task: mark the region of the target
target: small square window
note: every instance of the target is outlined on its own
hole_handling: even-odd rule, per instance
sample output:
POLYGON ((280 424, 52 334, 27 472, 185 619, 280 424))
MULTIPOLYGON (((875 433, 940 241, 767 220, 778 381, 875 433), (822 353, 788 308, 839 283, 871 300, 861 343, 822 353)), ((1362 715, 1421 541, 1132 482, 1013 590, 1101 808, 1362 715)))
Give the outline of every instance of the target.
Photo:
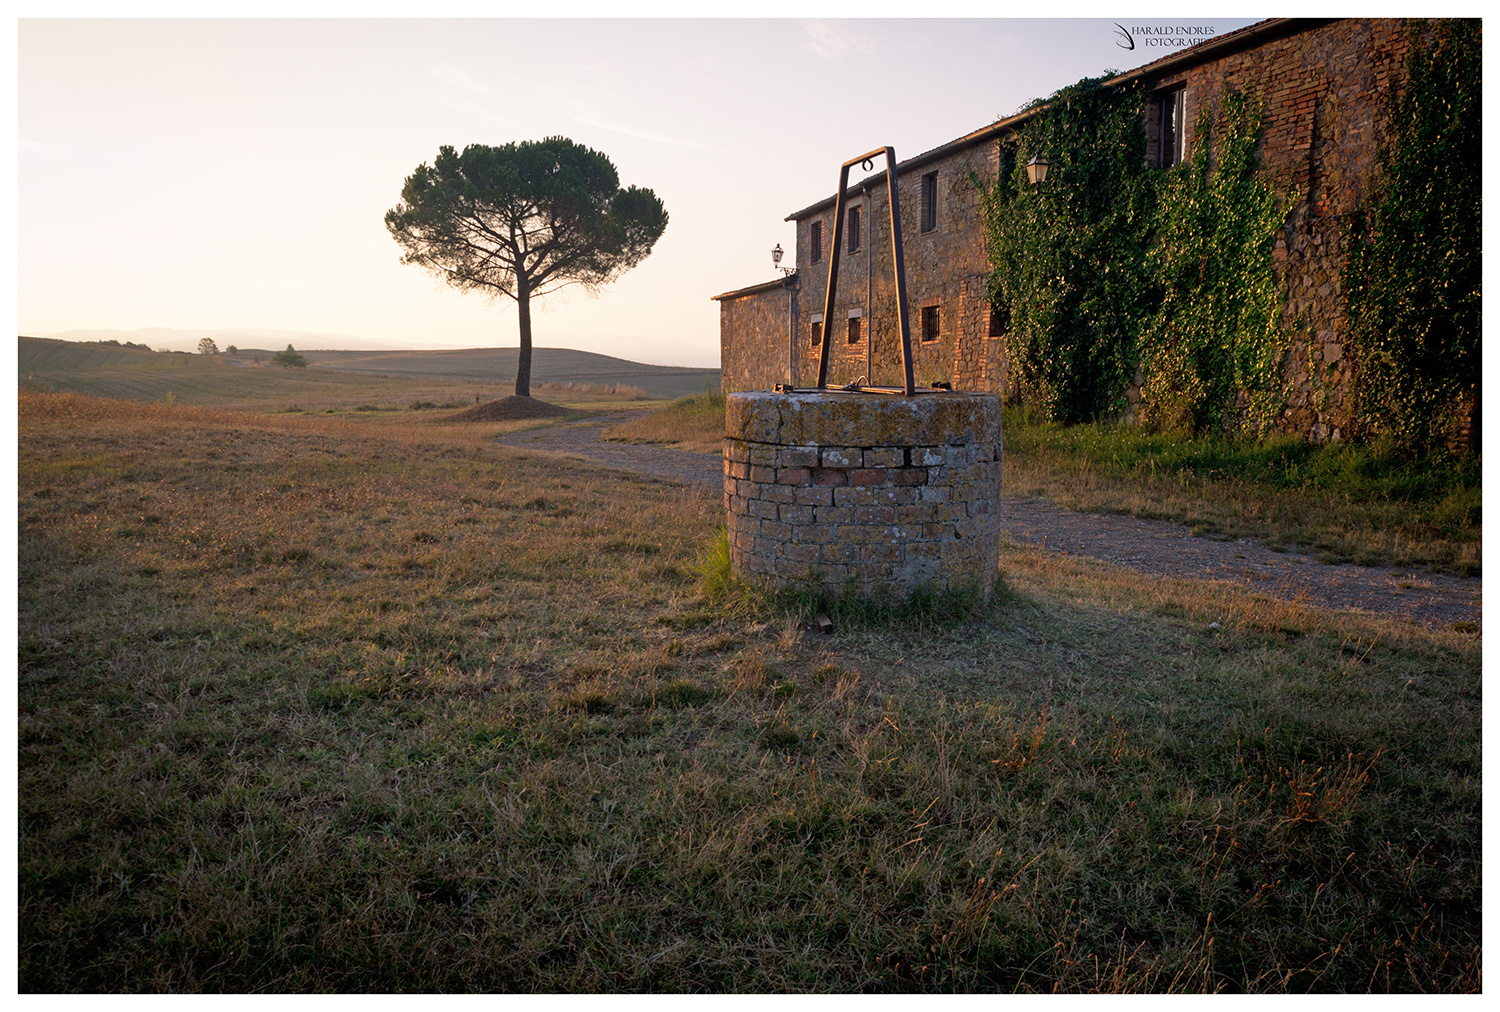
POLYGON ((937 340, 941 334, 941 319, 939 305, 921 307, 921 341, 928 342, 937 340))
POLYGON ((812 346, 819 346, 822 341, 822 321, 813 321, 811 324, 811 342, 812 346))
POLYGON ((849 208, 849 216, 846 228, 847 236, 847 250, 852 253, 860 250, 862 241, 861 218, 861 212, 862 208, 857 205, 849 208))
POLYGON ((811 224, 810 237, 811 248, 810 253, 810 263, 815 264, 820 262, 822 258, 823 234, 823 221, 816 221, 811 224))
POLYGON ((923 175, 921 182, 921 232, 933 231, 936 227, 937 219, 937 171, 923 175))
POLYGON ((857 344, 861 339, 861 319, 858 317, 850 317, 847 322, 847 342, 850 344, 857 344))

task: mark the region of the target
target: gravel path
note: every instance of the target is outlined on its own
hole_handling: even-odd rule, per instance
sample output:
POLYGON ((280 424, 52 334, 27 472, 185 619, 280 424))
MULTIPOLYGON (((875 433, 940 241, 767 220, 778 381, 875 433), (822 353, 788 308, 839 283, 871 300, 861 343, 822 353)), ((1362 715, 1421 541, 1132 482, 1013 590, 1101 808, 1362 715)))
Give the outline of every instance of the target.
MULTIPOLYGON (((1480 622, 1482 580, 1390 568, 1319 564, 1314 558, 1294 552, 1275 552, 1250 539, 1225 541, 1193 536, 1181 525, 1120 515, 1077 513, 1036 498, 1007 498, 1002 501, 1002 531, 1014 542, 1102 560, 1147 573, 1174 577, 1222 580, 1250 586, 1265 595, 1327 608, 1357 610, 1405 617, 1425 625, 1448 626, 1455 622, 1480 622)), ((623 421, 629 415, 609 415, 577 423, 500 435, 502 445, 581 458, 604 466, 670 480, 716 492, 722 489, 722 463, 714 456, 653 446, 603 442, 600 437, 603 428, 623 421)))

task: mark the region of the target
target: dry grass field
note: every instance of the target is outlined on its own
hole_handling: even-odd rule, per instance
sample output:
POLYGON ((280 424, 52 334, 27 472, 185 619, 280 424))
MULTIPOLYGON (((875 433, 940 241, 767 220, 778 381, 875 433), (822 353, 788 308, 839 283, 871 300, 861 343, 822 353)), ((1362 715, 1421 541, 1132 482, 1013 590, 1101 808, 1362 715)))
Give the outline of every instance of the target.
MULTIPOLYGON (((686 396, 719 384, 719 369, 647 365, 598 354, 558 348, 534 348, 532 368, 533 383, 557 385, 574 384, 618 389, 634 388, 642 397, 671 398, 686 396)), ((307 353, 311 367, 333 371, 373 374, 412 379, 451 379, 470 382, 515 376, 518 352, 517 348, 483 348, 445 351, 316 351, 307 353)))
POLYGON ((721 506, 714 496, 497 447, 497 424, 437 424, 431 411, 353 411, 297 393, 301 412, 260 413, 23 391, 19 401, 18 956, 22 991, 1478 991, 1481 987, 1481 693, 1479 636, 1272 603, 1225 585, 1157 579, 1074 558, 1009 547, 996 604, 961 621, 880 609, 837 611, 834 635, 803 631, 800 616, 725 580, 714 553, 721 506))
POLYGON ((721 454, 723 450, 726 402, 724 394, 705 391, 697 394, 683 397, 652 411, 640 413, 621 424, 612 427, 603 435, 607 440, 624 442, 657 444, 700 453, 721 454))

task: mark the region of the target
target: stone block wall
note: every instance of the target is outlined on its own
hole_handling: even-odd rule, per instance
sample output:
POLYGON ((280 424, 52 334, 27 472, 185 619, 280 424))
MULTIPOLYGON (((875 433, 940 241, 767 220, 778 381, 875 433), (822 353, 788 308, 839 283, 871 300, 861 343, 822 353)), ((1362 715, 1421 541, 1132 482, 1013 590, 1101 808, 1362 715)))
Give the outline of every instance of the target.
POLYGON ((789 343, 795 312, 801 306, 794 282, 775 281, 714 297, 720 304, 721 348, 721 382, 724 393, 739 390, 768 390, 788 380, 790 353, 789 343))
POLYGON ((998 565, 1001 439, 999 398, 983 394, 927 393, 911 398, 830 391, 819 393, 737 393, 729 396, 724 463, 727 524, 734 572, 742 579, 778 588, 822 586, 876 596, 905 597, 920 587, 939 592, 975 588, 988 597, 998 565))

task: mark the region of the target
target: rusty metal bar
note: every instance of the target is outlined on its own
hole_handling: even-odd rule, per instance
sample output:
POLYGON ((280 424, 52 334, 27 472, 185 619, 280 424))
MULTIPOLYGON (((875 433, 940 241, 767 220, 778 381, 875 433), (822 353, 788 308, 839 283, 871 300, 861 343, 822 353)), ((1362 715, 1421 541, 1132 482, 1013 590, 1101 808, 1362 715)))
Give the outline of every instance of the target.
MULTIPOLYGON (((905 396, 915 395, 914 371, 911 352, 909 310, 907 300, 897 184, 896 159, 893 147, 888 145, 847 161, 841 166, 834 218, 822 327, 817 389, 826 389, 830 346, 830 326, 833 316, 839 266, 844 241, 844 227, 849 169, 856 164, 869 163, 875 157, 883 154, 887 161, 887 185, 895 282, 897 293, 902 360, 904 370, 905 396)), ((870 342, 874 340, 873 331, 865 339, 870 342)), ((874 307, 865 307, 871 313, 874 307)), ((873 249, 866 252, 873 256, 873 249)))

